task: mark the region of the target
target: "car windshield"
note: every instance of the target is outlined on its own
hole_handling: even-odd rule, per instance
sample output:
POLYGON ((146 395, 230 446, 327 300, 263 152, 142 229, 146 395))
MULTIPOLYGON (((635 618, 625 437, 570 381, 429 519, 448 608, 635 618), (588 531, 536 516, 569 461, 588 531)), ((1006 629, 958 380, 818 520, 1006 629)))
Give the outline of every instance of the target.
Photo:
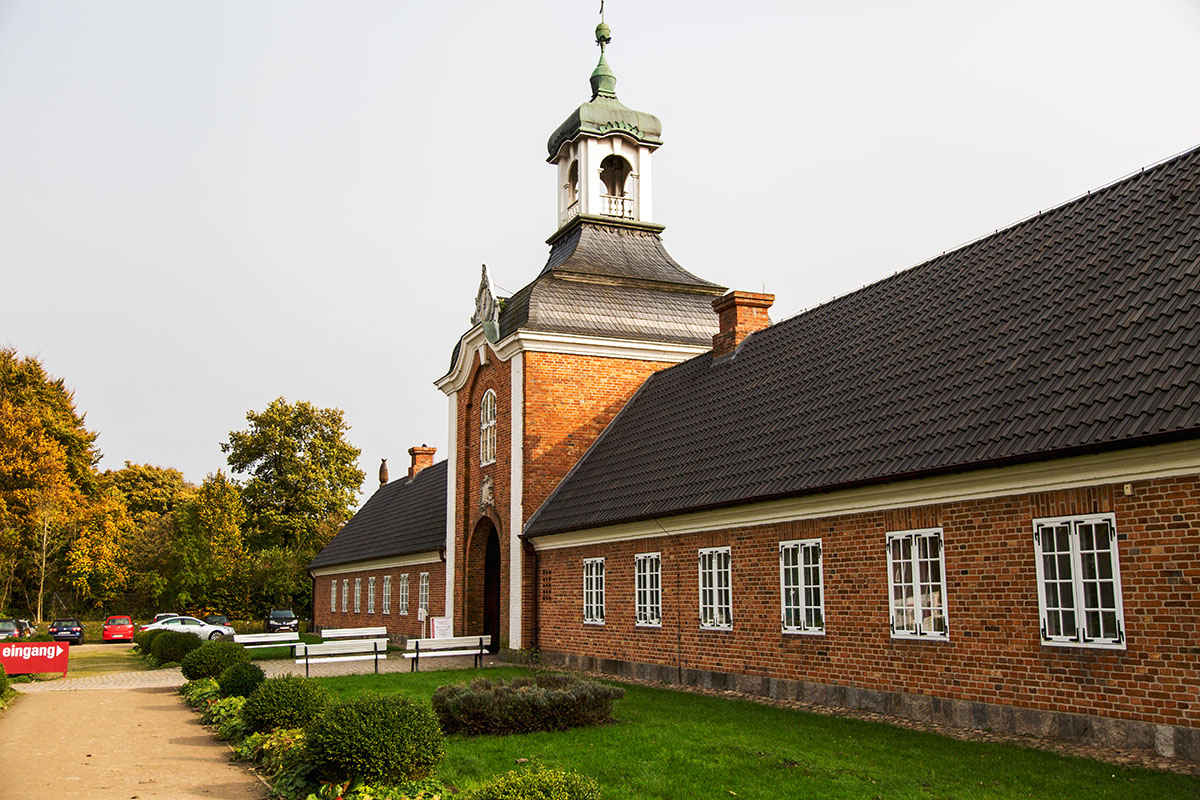
POLYGON ((17 626, 14 620, 8 619, 10 620, 0 620, 0 631, 6 631, 11 632, 16 630, 17 626))
POLYGON ((107 624, 112 625, 127 625, 131 624, 130 618, 126 617, 113 617, 108 620, 107 624))
POLYGON ((290 610, 272 610, 269 616, 273 619, 284 619, 288 620, 296 618, 294 612, 290 610))
POLYGON ((63 620, 61 619, 59 620, 55 620, 52 624, 53 627, 76 627, 79 625, 78 621, 71 619, 67 619, 63 620))

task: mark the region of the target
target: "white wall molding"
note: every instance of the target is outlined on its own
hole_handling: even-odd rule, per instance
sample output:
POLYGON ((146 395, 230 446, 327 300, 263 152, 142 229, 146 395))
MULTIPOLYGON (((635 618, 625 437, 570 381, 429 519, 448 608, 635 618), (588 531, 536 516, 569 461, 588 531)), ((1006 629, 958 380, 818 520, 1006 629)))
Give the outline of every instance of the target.
POLYGON ((480 324, 465 334, 460 341, 458 355, 449 372, 434 383, 436 387, 447 394, 460 391, 465 385, 470 373, 473 358, 487 364, 493 354, 501 361, 508 361, 521 352, 539 352, 674 363, 684 361, 711 349, 711 345, 687 345, 647 340, 629 340, 606 337, 583 336, 550 332, 520 330, 498 343, 488 342, 480 324))
POLYGON ((447 442, 447 485, 446 508, 446 540, 445 544, 446 562, 445 597, 445 615, 454 618, 456 554, 456 535, 457 445, 457 411, 458 393, 454 391, 448 393, 449 416, 447 442))
POLYGON ((510 576, 509 583, 509 649, 520 649, 522 640, 521 610, 522 606, 522 542, 519 535, 523 525, 523 444, 524 429, 523 420, 524 383, 523 374, 524 361, 523 354, 518 352, 511 359, 510 467, 509 496, 510 518, 508 531, 510 576))
POLYGON ((311 570, 311 574, 316 577, 335 575, 350 574, 375 570, 396 568, 442 562, 439 550, 432 550, 400 556, 354 562, 318 568, 311 570))
POLYGON ((538 551, 667 535, 684 534, 911 507, 1108 484, 1122 483, 1200 473, 1200 440, 1147 447, 884 484, 813 495, 741 505, 654 519, 547 535, 530 539, 538 551))

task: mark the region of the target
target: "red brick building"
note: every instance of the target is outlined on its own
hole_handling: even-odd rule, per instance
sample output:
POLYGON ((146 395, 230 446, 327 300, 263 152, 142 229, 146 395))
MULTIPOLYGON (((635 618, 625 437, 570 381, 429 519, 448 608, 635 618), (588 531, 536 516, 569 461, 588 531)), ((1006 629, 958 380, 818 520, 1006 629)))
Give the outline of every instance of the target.
POLYGON ((687 272, 666 253, 651 214, 651 156, 661 142, 659 120, 621 105, 603 55, 592 80, 593 96, 552 135, 548 153, 559 174, 559 222, 547 265, 511 298, 495 299, 484 272, 470 329, 455 346, 450 371, 436 382, 449 399, 448 460, 421 468, 431 449, 416 448, 409 478, 382 486, 314 563, 317 621, 321 625, 381 624, 383 600, 359 603, 359 586, 390 584, 388 629, 414 636, 414 626, 396 615, 396 586, 429 576, 429 614, 452 616, 456 634, 492 633, 503 648, 537 649, 546 662, 860 708, 968 726, 1090 740, 1200 760, 1200 154, 1192 151, 774 326, 766 319, 772 296, 726 291, 687 272))

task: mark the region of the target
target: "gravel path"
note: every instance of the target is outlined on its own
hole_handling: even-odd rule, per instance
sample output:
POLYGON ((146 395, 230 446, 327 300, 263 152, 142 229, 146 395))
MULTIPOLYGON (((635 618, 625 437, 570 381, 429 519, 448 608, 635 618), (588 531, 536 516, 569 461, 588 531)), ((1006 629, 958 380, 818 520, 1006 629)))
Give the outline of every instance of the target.
MULTIPOLYGON (((179 667, 166 669, 125 672, 14 685, 15 690, 28 694, 100 690, 128 689, 175 688, 185 683, 179 667)), ((311 677, 324 677, 374 673, 374 664, 368 660, 310 665, 311 677)), ((421 671, 469 668, 473 666, 473 657, 452 657, 422 658, 421 671)), ((254 662, 262 667, 268 677, 290 674, 304 675, 305 667, 290 659, 254 662)), ((405 672, 410 670, 410 661, 397 654, 379 662, 380 673, 405 672)), ((504 663, 491 656, 484 658, 485 667, 504 663)))
MULTIPOLYGON (((268 791, 247 768, 230 762, 228 747, 214 739, 171 688, 125 688, 92 691, 85 697, 59 691, 33 693, 17 699, 0 717, 0 748, 5 766, 0 783, 0 798, 53 798, 57 800, 189 800, 196 798, 231 800, 265 800, 268 791)), ((54 683, 23 685, 24 689, 72 683, 62 680, 54 683)))

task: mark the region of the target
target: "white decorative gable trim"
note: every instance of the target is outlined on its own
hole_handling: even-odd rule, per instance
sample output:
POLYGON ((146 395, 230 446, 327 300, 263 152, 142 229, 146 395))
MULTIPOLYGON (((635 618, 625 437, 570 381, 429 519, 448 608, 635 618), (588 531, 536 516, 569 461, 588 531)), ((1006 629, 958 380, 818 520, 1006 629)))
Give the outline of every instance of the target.
POLYGON ((433 550, 400 556, 347 563, 318 568, 310 570, 310 574, 315 577, 337 574, 345 574, 375 570, 396 568, 441 562, 441 550, 433 550))
POLYGON ((508 361, 516 354, 522 352, 538 352, 678 363, 708 351, 711 346, 677 344, 643 340, 631 340, 523 330, 516 332, 500 342, 492 343, 486 337, 483 324, 478 324, 461 338, 456 360, 447 374, 435 382, 435 386, 447 394, 459 391, 464 387, 469 376, 473 357, 481 364, 488 364, 493 353, 500 361, 508 361))

